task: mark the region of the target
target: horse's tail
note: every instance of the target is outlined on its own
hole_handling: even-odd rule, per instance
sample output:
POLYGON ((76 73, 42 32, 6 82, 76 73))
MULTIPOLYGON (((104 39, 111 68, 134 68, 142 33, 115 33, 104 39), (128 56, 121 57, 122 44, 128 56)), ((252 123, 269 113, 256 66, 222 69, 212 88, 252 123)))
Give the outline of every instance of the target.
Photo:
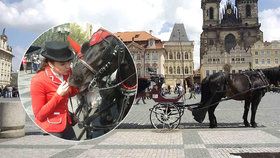
POLYGON ((209 84, 210 80, 209 77, 206 77, 206 78, 202 80, 201 87, 201 98, 200 105, 192 110, 192 115, 193 115, 195 120, 200 123, 202 123, 204 121, 208 108, 202 108, 208 105, 206 104, 209 100, 209 97, 211 97, 210 87, 209 84))

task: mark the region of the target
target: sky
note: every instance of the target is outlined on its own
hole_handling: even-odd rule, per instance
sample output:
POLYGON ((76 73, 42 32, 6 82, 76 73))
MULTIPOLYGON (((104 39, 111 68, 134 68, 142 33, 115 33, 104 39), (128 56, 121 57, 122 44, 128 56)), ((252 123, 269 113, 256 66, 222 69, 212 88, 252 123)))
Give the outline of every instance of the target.
MULTIPOLYGON (((163 41, 168 40, 172 30, 174 23, 184 23, 189 39, 195 42, 194 57, 195 69, 199 68, 199 40, 202 29, 202 19, 201 0, 116 0, 85 0, 81 1, 77 0, 0 0, 0 30, 2 34, 2 28, 6 28, 6 34, 9 38, 8 44, 13 47, 13 53, 15 57, 13 59, 13 71, 19 68, 20 62, 26 50, 38 36, 51 27, 68 22, 75 22, 83 24, 90 23, 95 26, 102 27, 112 32, 131 31, 147 31, 152 30, 154 36, 159 38, 163 41)), ((259 0, 259 20, 264 36, 264 41, 280 40, 280 0, 259 0)), ((221 4, 225 4, 227 0, 222 0, 221 4)))

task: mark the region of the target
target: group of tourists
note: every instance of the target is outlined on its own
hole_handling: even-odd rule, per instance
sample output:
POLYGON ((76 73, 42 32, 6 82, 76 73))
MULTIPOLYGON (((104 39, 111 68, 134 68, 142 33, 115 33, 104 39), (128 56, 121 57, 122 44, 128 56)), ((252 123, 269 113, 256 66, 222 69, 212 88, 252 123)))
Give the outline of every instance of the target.
POLYGON ((4 87, 0 87, 0 97, 8 98, 19 97, 19 95, 18 88, 14 86, 8 85, 4 87))
POLYGON ((38 54, 35 53, 33 54, 28 58, 26 55, 23 57, 22 64, 23 70, 26 74, 27 73, 28 67, 28 61, 30 61, 31 65, 31 67, 29 68, 32 74, 33 73, 34 73, 38 71, 41 63, 41 61, 38 54))

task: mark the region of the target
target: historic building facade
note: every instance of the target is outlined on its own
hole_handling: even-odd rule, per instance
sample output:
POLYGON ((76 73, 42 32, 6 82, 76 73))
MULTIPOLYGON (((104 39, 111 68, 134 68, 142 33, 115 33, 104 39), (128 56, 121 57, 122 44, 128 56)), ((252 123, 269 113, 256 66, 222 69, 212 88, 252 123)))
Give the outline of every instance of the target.
POLYGON ((265 42, 259 41, 253 45, 251 49, 252 57, 252 67, 255 69, 261 69, 266 68, 279 66, 280 64, 280 41, 265 42))
POLYGON ((147 77, 149 76, 149 72, 153 72, 157 74, 164 74, 164 66, 163 68, 164 60, 164 55, 165 51, 163 47, 163 42, 159 39, 153 36, 151 30, 150 33, 149 33, 145 31, 136 31, 132 32, 118 32, 114 34, 121 39, 126 45, 130 52, 134 60, 136 66, 137 72, 139 77, 147 77))
POLYGON ((251 47, 255 42, 263 40, 263 35, 260 29, 260 24, 258 20, 258 0, 236 0, 235 5, 228 1, 221 13, 220 10, 220 4, 221 0, 202 0, 201 5, 203 12, 203 31, 200 38, 201 44, 200 43, 201 77, 202 79, 208 75, 212 74, 219 71, 223 71, 226 67, 230 72, 235 72, 242 71, 247 69, 252 68, 252 62, 251 47))
POLYGON ((178 83, 182 83, 183 78, 193 75, 194 65, 193 58, 194 42, 189 40, 185 30, 184 24, 178 24, 178 23, 174 25, 174 26, 171 34, 169 40, 164 42, 164 47, 166 52, 164 55, 165 83, 167 85, 174 86, 178 83))
POLYGON ((8 38, 5 34, 5 29, 3 29, 3 32, 1 36, 0 37, 0 86, 5 86, 10 84, 11 77, 12 61, 13 56, 12 53, 12 49, 8 44, 8 38))

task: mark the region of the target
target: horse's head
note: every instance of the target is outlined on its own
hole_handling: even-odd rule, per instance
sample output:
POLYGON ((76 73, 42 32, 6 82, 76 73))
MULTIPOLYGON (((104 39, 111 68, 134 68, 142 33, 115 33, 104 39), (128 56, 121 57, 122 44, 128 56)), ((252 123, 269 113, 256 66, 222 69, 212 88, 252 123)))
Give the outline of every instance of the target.
POLYGON ((125 54, 125 47, 123 43, 117 38, 112 34, 105 30, 101 29, 92 35, 92 37, 89 42, 85 42, 82 46, 81 51, 81 58, 74 61, 73 73, 70 79, 70 84, 77 87, 79 87, 82 92, 86 87, 93 79, 97 80, 101 79, 105 76, 112 74, 119 66, 123 62, 125 54))
POLYGON ((275 85, 275 86, 279 86, 280 78, 280 67, 272 67, 274 68, 270 68, 264 69, 262 70, 268 80, 269 83, 275 85))
POLYGON ((185 79, 186 81, 186 83, 189 88, 193 88, 194 86, 194 80, 192 76, 190 76, 185 79))
POLYGON ((138 78, 138 86, 137 93, 141 93, 142 92, 151 85, 151 83, 148 79, 144 78, 138 78))

